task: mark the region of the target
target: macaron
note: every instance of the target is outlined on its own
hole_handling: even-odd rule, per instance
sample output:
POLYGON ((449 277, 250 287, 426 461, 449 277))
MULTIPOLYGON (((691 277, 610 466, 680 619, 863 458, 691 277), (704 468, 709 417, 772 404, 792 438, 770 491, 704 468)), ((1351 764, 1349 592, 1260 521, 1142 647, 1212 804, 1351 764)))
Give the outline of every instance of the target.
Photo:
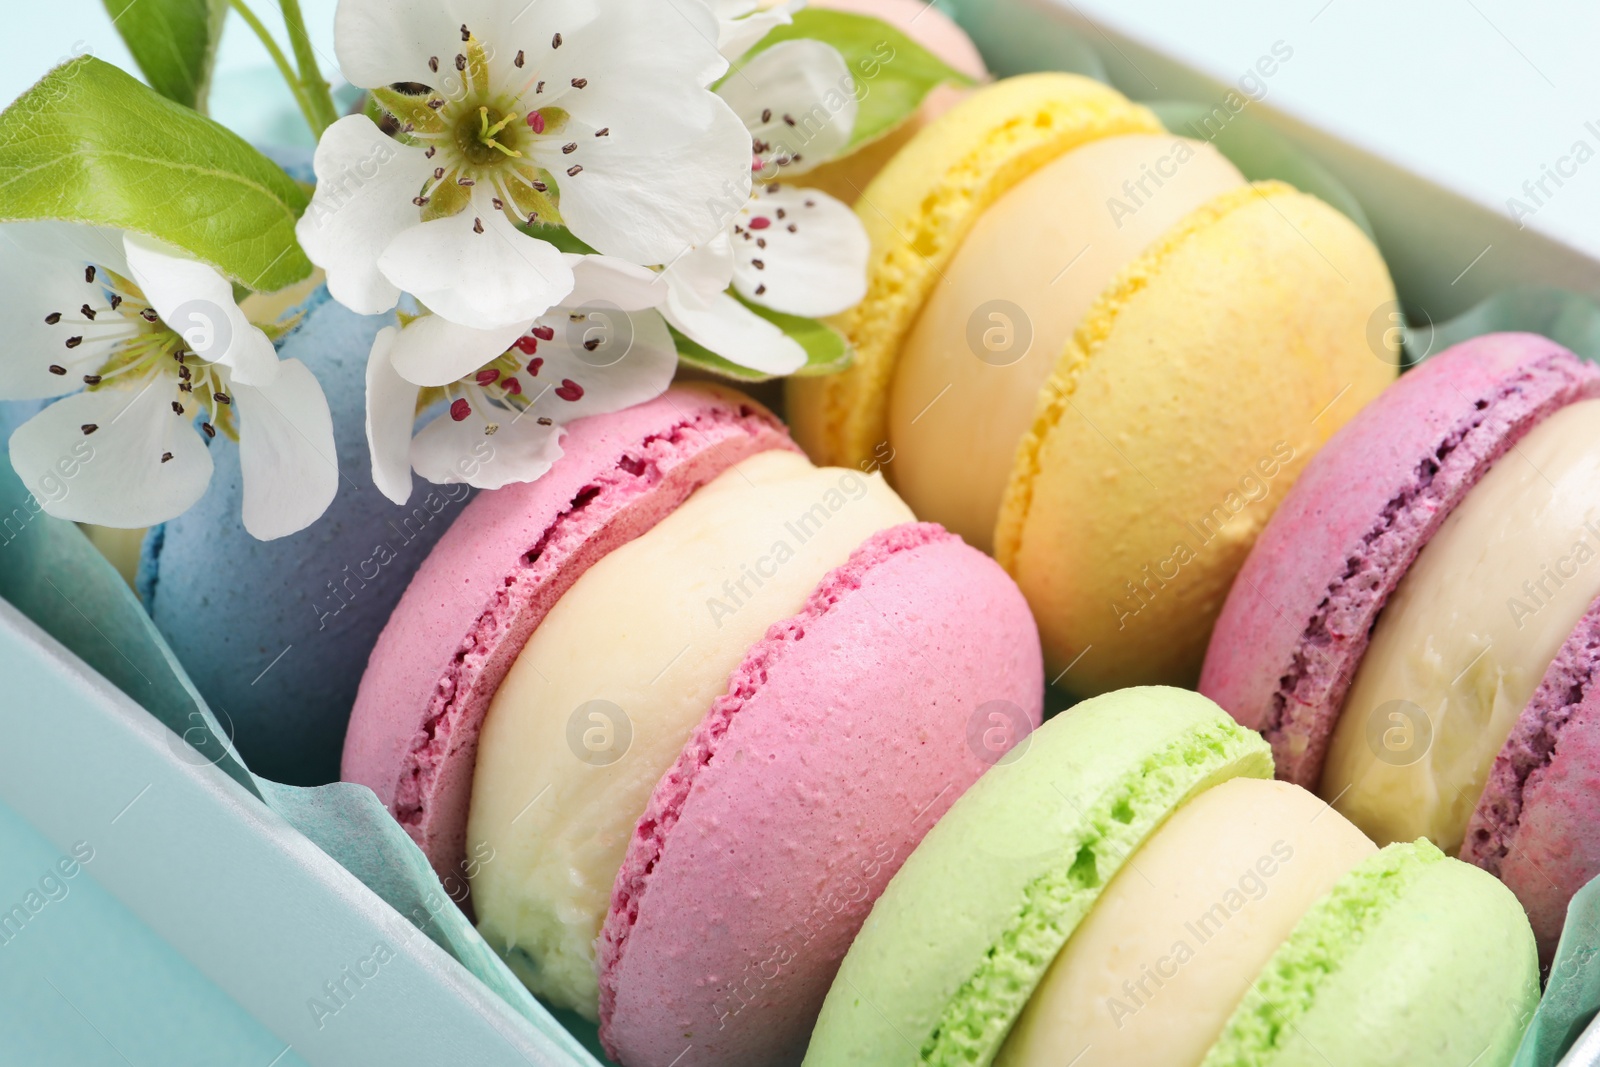
POLYGON ((940 813, 1041 719, 1043 678, 1037 635, 1022 595, 997 564, 936 525, 918 523, 878 475, 811 465, 767 410, 727 388, 680 384, 652 402, 570 426, 563 458, 540 480, 479 494, 422 565, 379 639, 363 677, 344 751, 344 777, 371 786, 447 880, 468 881, 479 930, 526 984, 549 1003, 598 1020, 602 1045, 622 1065, 797 1062, 839 960, 879 891, 940 813))
POLYGON ((1191 685, 1198 676, 1207 636, 1251 543, 1306 462, 1331 434, 1394 378, 1399 357, 1388 336, 1369 343, 1369 323, 1393 305, 1393 287, 1377 249, 1357 224, 1319 200, 1276 181, 1250 182, 1211 144, 1167 133, 1152 112, 1100 83, 1071 74, 1044 72, 986 85, 918 133, 876 178, 857 209, 872 242, 867 296, 840 321, 857 350, 854 365, 841 374, 789 383, 788 410, 797 439, 819 463, 878 462, 915 512, 991 552, 1019 583, 1036 614, 1051 675, 1080 697, 1143 681, 1191 685))
POLYGON ((1279 776, 1316 790, 1379 843, 1422 836, 1501 877, 1527 908, 1545 960, 1553 953, 1571 894, 1600 872, 1595 719, 1600 628, 1600 461, 1593 428, 1600 415, 1600 370, 1544 337, 1493 333, 1457 345, 1423 362, 1347 425, 1310 464, 1243 566, 1214 633, 1199 688, 1272 743, 1279 776))
POLYGON ((238 447, 221 439, 210 448, 215 470, 207 492, 191 510, 147 532, 143 542, 137 586, 151 617, 253 772, 281 783, 315 785, 338 780, 343 739, 363 665, 412 574, 463 507, 471 492, 467 485, 421 485, 406 506, 393 505, 373 484, 364 425, 366 361, 374 337, 394 316, 362 316, 339 305, 320 287, 299 309, 301 321, 281 343, 282 358, 298 358, 316 372, 332 411, 340 489, 323 517, 302 532, 268 542, 255 539, 239 524, 243 485, 238 447))
MULTIPOLYGON (((980 82, 989 78, 983 58, 965 31, 946 13, 920 0, 815 0, 810 7, 874 17, 886 22, 959 73, 980 82)), ((918 131, 964 99, 971 90, 956 85, 942 84, 931 90, 914 113, 907 120, 887 134, 857 148, 848 155, 810 170, 798 181, 805 186, 820 189, 847 204, 855 204, 872 179, 918 131)))
POLYGON ((1532 933, 1513 896, 1494 879, 1422 842, 1379 848, 1324 803, 1295 785, 1271 781, 1270 748, 1203 697, 1176 688, 1140 687, 1093 698, 1053 718, 957 801, 890 881, 841 966, 812 1036, 805 1064, 1140 1064, 1144 1067, 1347 1063, 1409 1065, 1508 1064, 1539 997, 1538 968, 1532 933))

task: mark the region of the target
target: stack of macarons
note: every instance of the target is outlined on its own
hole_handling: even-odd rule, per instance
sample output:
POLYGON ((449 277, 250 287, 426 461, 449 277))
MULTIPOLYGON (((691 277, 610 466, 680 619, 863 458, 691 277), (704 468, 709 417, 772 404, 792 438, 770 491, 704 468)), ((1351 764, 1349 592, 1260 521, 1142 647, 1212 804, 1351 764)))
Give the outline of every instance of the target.
POLYGON ((421 566, 378 641, 361 684, 344 751, 344 777, 371 786, 445 877, 469 878, 478 928, 528 986, 550 1003, 597 1019, 605 1049, 623 1065, 797 1062, 839 960, 883 885, 953 800, 1041 720, 1042 660, 1025 600, 997 564, 936 525, 918 523, 878 475, 811 465, 768 411, 722 387, 679 384, 651 403, 572 424, 560 461, 540 481, 479 493, 421 566))
POLYGON ((981 88, 921 130, 872 182, 857 209, 871 240, 867 296, 840 321, 857 350, 854 365, 839 375, 790 381, 787 406, 797 439, 819 463, 878 462, 915 513, 992 552, 1018 582, 1038 617, 1047 661, 1065 688, 1083 696, 1138 682, 1194 684, 1213 622, 1256 535, 1305 463, 1331 434, 1394 379, 1399 358, 1390 337, 1369 342, 1369 323, 1393 306, 1393 286, 1375 246, 1355 223, 1321 201, 1278 181, 1250 182, 1212 145, 1167 133, 1152 112, 1098 82, 1067 73, 1014 77, 981 88))
POLYGON ((1600 538, 1600 370, 1541 336, 1492 333, 1426 359, 1346 426, 1311 463, 1262 536, 1234 588, 1212 638, 1200 689, 1272 743, 1280 777, 1315 790, 1379 843, 1424 837, 1499 876, 1525 905, 1547 962, 1555 949, 1571 895, 1600 872, 1600 538))
POLYGON ((1200 695, 1176 689, 1143 686, 1092 699, 1054 718, 971 788, 926 837, 885 889, 846 957, 826 1001, 804 1061, 810 1067, 856 1064, 1138 1065, 1160 1067, 1356 1064, 1402 1067, 1505 1067, 1540 996, 1533 934, 1514 897, 1491 877, 1423 842, 1378 848, 1325 803, 1296 786, 1273 781, 1270 747, 1200 695))

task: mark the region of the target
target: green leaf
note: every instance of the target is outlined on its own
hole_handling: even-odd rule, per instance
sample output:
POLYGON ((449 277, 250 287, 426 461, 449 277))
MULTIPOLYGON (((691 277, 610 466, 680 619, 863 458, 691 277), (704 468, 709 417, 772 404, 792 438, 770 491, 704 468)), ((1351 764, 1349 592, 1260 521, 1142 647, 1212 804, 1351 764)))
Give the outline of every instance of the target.
POLYGON ((839 50, 856 82, 859 110, 850 143, 852 149, 886 135, 916 112, 926 95, 940 83, 975 84, 971 78, 952 68, 896 28, 877 18, 818 8, 806 8, 796 13, 792 24, 775 28, 745 55, 744 61, 777 43, 795 39, 817 39, 839 50))
MULTIPOLYGON (((776 325, 803 347, 807 355, 807 361, 793 376, 815 376, 836 373, 848 367, 853 357, 853 351, 843 335, 820 320, 784 314, 739 298, 750 311, 776 325)), ((680 360, 699 368, 737 381, 756 382, 770 380, 773 375, 738 365, 707 349, 672 328, 671 333, 677 345, 680 360)))
POLYGON ((820 376, 839 372, 847 368, 853 360, 853 350, 844 336, 821 320, 786 314, 741 299, 747 308, 776 325, 805 349, 808 361, 793 375, 803 377, 820 376))
POLYGON ((203 113, 216 51, 228 9, 226 0, 103 0, 106 10, 149 83, 160 95, 203 113))
POLYGON ((126 73, 89 55, 55 68, 0 115, 0 221, 59 220, 131 230, 177 245, 234 281, 256 291, 275 291, 307 277, 313 268, 295 240, 294 225, 308 204, 307 194, 273 162, 224 127, 156 94, 126 73))

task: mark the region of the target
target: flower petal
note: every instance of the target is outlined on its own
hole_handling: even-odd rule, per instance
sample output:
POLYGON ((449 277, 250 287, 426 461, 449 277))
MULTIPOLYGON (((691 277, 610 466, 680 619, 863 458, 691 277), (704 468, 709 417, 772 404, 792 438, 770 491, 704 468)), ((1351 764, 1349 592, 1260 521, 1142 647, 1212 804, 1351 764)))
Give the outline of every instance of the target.
POLYGON ((296 236, 310 259, 326 271, 329 292, 339 302, 359 314, 378 314, 395 306, 400 292, 378 269, 379 257, 399 233, 420 224, 419 209, 412 203, 432 170, 421 148, 403 145, 385 135, 364 115, 342 117, 325 131, 315 151, 314 168, 318 182, 309 206, 296 225, 296 236))
POLYGON ((525 95, 520 103, 525 109, 557 102, 570 114, 584 116, 604 111, 609 122, 634 106, 670 110, 673 103, 705 95, 704 88, 727 72, 728 63, 717 50, 718 20, 702 0, 538 0, 530 5, 523 0, 516 5, 524 10, 508 34, 509 53, 526 46, 528 61, 525 70, 546 83, 536 103, 525 95), (555 32, 562 33, 562 48, 550 48, 555 32), (581 88, 572 85, 573 77, 585 80, 581 88))
POLYGON ((487 330, 463 326, 437 315, 425 315, 412 321, 400 330, 390 352, 390 359, 396 372, 406 380, 420 386, 443 386, 468 376, 505 352, 531 325, 532 318, 487 330))
POLYGON ((371 472, 374 483, 384 495, 397 504, 405 504, 413 490, 409 455, 412 430, 415 424, 419 387, 407 381, 395 370, 391 361, 391 352, 401 331, 395 327, 384 327, 375 337, 366 369, 366 431, 371 459, 371 472))
POLYGON ((204 493, 214 468, 209 452, 189 418, 172 412, 172 378, 157 375, 130 388, 107 388, 75 394, 54 403, 18 428, 9 439, 10 459, 20 478, 47 512, 60 518, 118 528, 139 528, 163 522, 187 511, 204 493), (82 431, 86 424, 97 427, 90 435, 82 431))
MULTIPOLYGON (((747 196, 750 163, 749 136, 730 109, 704 87, 727 66, 715 47, 717 29, 714 17, 698 0, 611 0, 558 51, 543 50, 532 62, 544 91, 522 96, 519 107, 558 106, 570 115, 560 134, 536 139, 528 150, 531 157, 557 178, 562 216, 573 233, 596 250, 646 264, 664 263, 723 228, 747 196)), ((530 19, 541 18, 548 0, 530 10, 530 19)))
POLYGON ((734 363, 772 375, 787 375, 803 366, 807 358, 804 349, 775 325, 755 314, 730 295, 721 292, 708 300, 674 286, 663 309, 667 321, 690 339, 734 363))
POLYGON ((432 83, 435 78, 427 61, 436 56, 445 70, 460 47, 459 25, 469 23, 482 40, 490 28, 485 24, 484 10, 500 6, 461 0, 445 3, 435 0, 339 0, 334 17, 335 48, 341 75, 352 84, 364 88, 374 88, 398 82, 432 83))
POLYGON ((860 219, 851 208, 820 191, 785 185, 758 186, 743 212, 733 244, 735 257, 733 285, 745 298, 786 313, 816 317, 835 314, 855 305, 865 294, 869 241, 860 219))
POLYGON ((792 0, 788 3, 763 10, 754 10, 758 5, 746 2, 725 6, 731 8, 743 8, 751 13, 731 16, 718 9, 719 24, 718 47, 722 55, 730 61, 737 60, 776 27, 791 24, 793 13, 803 7, 805 0, 792 0))
POLYGON ((548 156, 538 143, 531 152, 535 160, 558 176, 562 217, 572 233, 600 252, 647 264, 668 263, 691 246, 704 243, 726 226, 747 198, 750 186, 750 136, 735 114, 719 101, 714 101, 704 122, 690 123, 684 113, 649 118, 649 107, 639 106, 619 117, 605 138, 574 139, 582 151, 584 169, 575 175, 563 172, 577 156, 548 156))
POLYGON ((570 254, 566 257, 573 270, 575 282, 574 289, 562 302, 566 308, 580 308, 595 304, 631 311, 657 307, 666 299, 666 282, 660 273, 618 257, 570 254))
POLYGON ((709 241, 693 249, 666 265, 661 274, 669 287, 693 291, 705 301, 726 290, 732 279, 735 266, 732 234, 725 228, 709 241))
POLYGON ((755 142, 756 156, 768 165, 759 177, 766 179, 797 174, 840 155, 849 143, 858 112, 855 84, 843 56, 831 46, 810 38, 780 42, 755 56, 716 90, 746 124, 755 142))
POLYGON ((315 376, 299 359, 282 360, 278 376, 264 387, 233 384, 240 429, 240 462, 244 493, 242 516, 245 529, 259 540, 270 540, 302 530, 321 516, 336 495, 339 477, 331 414, 324 393, 315 376))
POLYGON ((231 284, 215 270, 172 247, 131 232, 124 237, 125 252, 132 277, 166 325, 183 337, 189 348, 203 360, 229 367, 233 381, 246 385, 265 385, 278 374, 278 358, 271 340, 247 318, 235 303, 231 284))
POLYGON ((709 8, 720 23, 736 19, 742 17, 758 10, 760 6, 758 0, 704 0, 705 5, 709 8))
POLYGON ((86 262, 75 254, 63 255, 62 235, 75 227, 59 223, 17 223, 0 226, 0 290, 6 294, 0 305, 0 333, 7 341, 0 359, 0 399, 37 399, 61 395, 82 388, 82 375, 99 369, 119 338, 132 335, 134 329, 120 313, 111 311, 101 281, 86 281, 86 262), (86 304, 96 311, 95 321, 86 320, 79 309, 86 304), (65 373, 52 373, 51 366, 60 367, 65 373), (46 318, 59 314, 53 325, 46 318))
POLYGON ((669 387, 677 364, 677 351, 662 316, 651 310, 631 312, 593 307, 582 311, 559 309, 540 321, 555 332, 551 340, 539 341, 535 362, 518 376, 523 395, 534 398, 529 412, 522 420, 544 416, 562 425, 579 418, 621 410, 654 399, 669 387))
POLYGON ((559 424, 540 424, 532 415, 503 423, 492 435, 486 433, 486 422, 476 413, 460 422, 445 414, 435 418, 411 442, 411 462, 417 472, 433 483, 446 484, 465 482, 478 488, 495 489, 511 483, 537 480, 563 455, 559 441, 564 432, 559 424))
POLYGON ((6 223, 5 229, 10 240, 36 259, 72 263, 80 265, 92 264, 127 276, 128 269, 124 254, 123 231, 115 228, 49 220, 6 223))
POLYGON ((569 294, 574 284, 572 269, 554 245, 521 233, 498 211, 476 202, 460 214, 419 224, 398 235, 379 258, 379 267, 391 283, 410 293, 437 314, 458 323, 482 330, 533 320, 569 294))

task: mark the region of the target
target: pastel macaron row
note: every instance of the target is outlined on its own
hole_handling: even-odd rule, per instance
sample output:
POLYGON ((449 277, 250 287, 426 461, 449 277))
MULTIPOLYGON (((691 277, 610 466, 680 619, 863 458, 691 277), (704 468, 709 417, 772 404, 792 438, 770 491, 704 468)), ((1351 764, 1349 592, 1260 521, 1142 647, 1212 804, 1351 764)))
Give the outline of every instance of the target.
POLYGON ((1254 539, 1303 466, 1334 431, 1394 379, 1399 358, 1386 336, 1373 348, 1368 324, 1395 300, 1392 284, 1376 248, 1356 223, 1321 201, 1278 181, 1249 182, 1212 144, 1167 132, 1154 113, 1089 78, 1051 72, 1006 79, 982 88, 921 130, 875 178, 856 207, 871 240, 868 295, 840 320, 856 349, 856 362, 840 375, 789 382, 788 409, 797 439, 818 462, 850 464, 877 458, 915 513, 992 552, 1019 583, 1037 616, 1051 673, 1078 696, 1139 682, 1194 683, 1210 628, 1254 539))
POLYGON ((643 406, 573 424, 555 468, 539 481, 478 494, 423 564, 382 634, 363 678, 346 745, 343 776, 372 787, 445 876, 469 877, 478 928, 524 982, 548 1002, 597 1020, 605 1048, 620 1064, 795 1062, 836 967, 872 901, 928 828, 988 765, 1041 721, 1042 667, 1035 628, 1021 594, 994 562, 935 525, 918 523, 878 475, 812 466, 759 404, 718 386, 678 386, 643 406))
POLYGON ((1546 961, 1552 956, 1571 895, 1600 871, 1595 749, 1600 709, 1600 446, 1593 431, 1600 414, 1600 371, 1544 337, 1495 333, 1461 344, 1425 360, 1346 426, 1307 468, 1242 570, 1212 639, 1200 689, 1272 742, 1280 776, 1316 790, 1378 842, 1422 837, 1500 876, 1526 906, 1546 961))
POLYGON ((1514 896, 1481 870, 1446 857, 1425 841, 1379 848, 1324 803, 1296 785, 1273 781, 1270 747, 1203 697, 1184 690, 1145 686, 1096 697, 1052 719, 969 789, 919 845, 874 906, 828 995, 804 1062, 810 1067, 846 1064, 1096 1065, 1281 1067, 1330 1063, 1432 1067, 1509 1064, 1540 993, 1534 938, 1514 896))

